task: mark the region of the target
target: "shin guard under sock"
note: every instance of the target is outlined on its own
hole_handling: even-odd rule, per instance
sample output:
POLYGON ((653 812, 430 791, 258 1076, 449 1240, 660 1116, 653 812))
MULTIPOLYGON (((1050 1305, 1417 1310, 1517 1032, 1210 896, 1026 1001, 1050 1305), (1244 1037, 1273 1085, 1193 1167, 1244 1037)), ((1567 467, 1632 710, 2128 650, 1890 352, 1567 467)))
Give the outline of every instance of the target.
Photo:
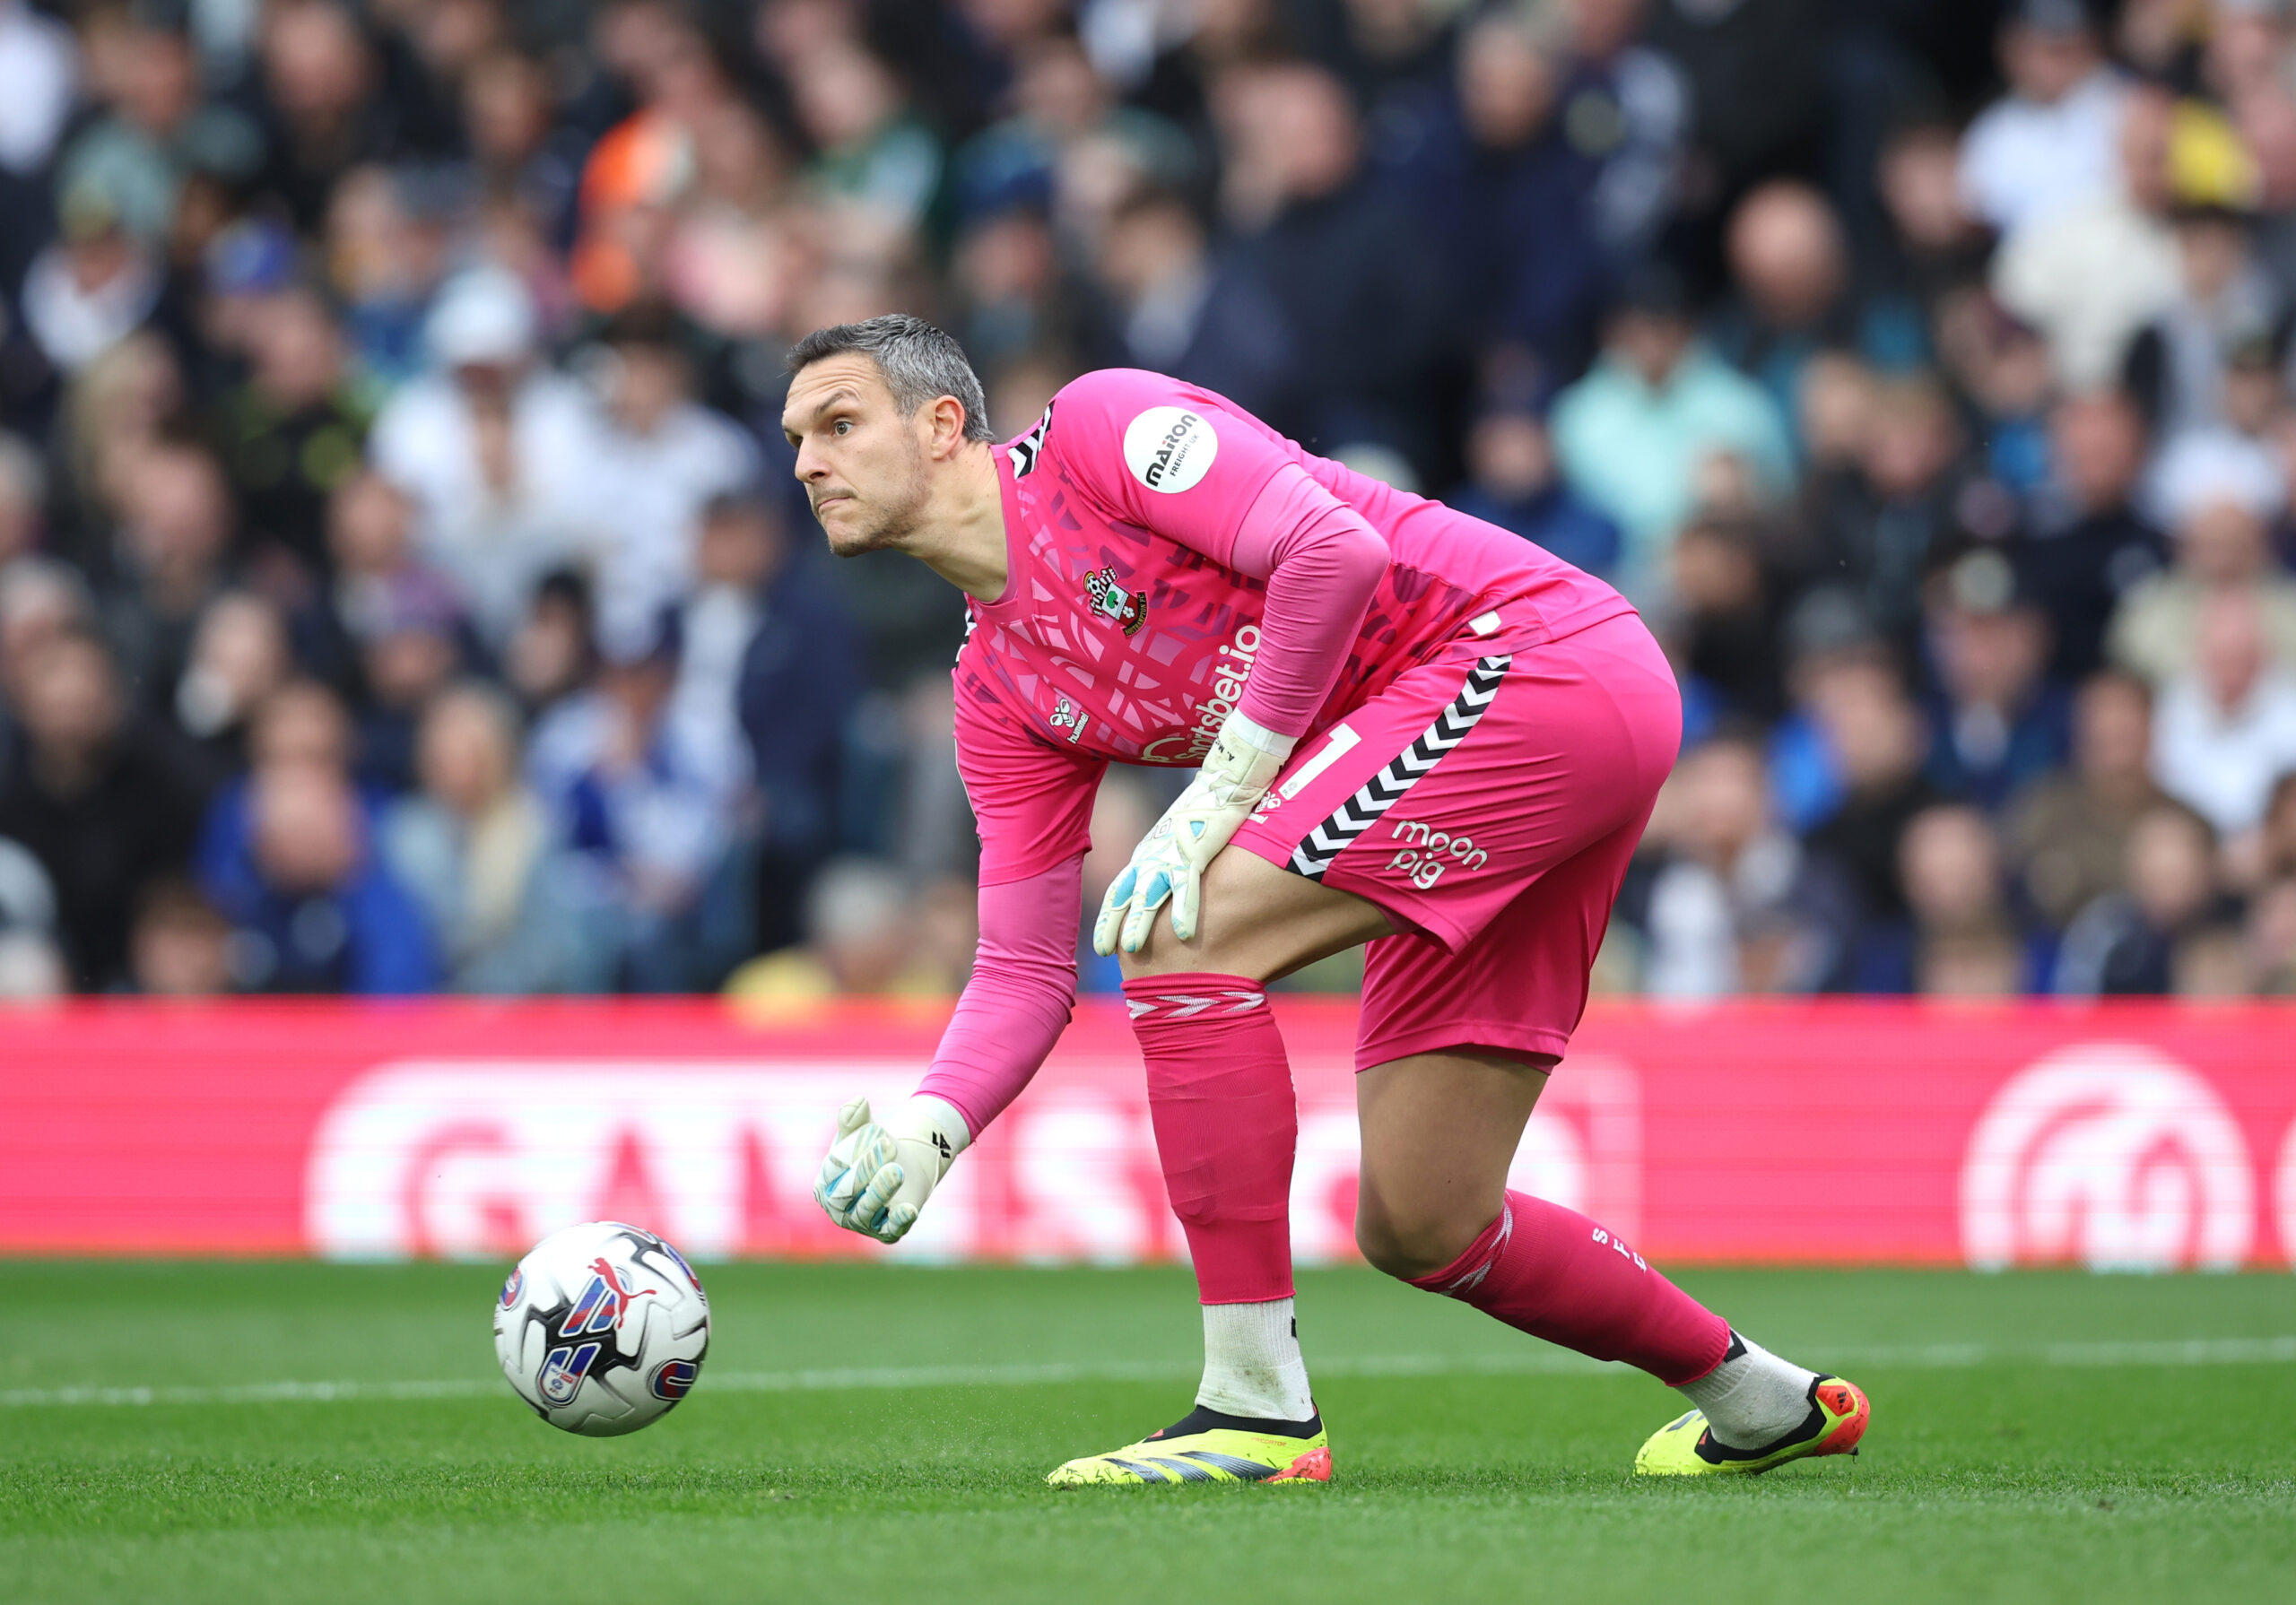
POLYGON ((1290 1190, 1297 1129, 1296 1107, 1285 1050, 1260 984, 1231 975, 1184 974, 1128 979, 1123 986, 1144 1055, 1152 1120, 1170 1200, 1187 1236, 1204 1304, 1260 1303, 1291 1297, 1290 1190))
POLYGON ((1509 1191, 1500 1214, 1454 1263, 1411 1285, 1460 1299, 1519 1330, 1596 1358, 1632 1364, 1673 1386, 1704 1375, 1719 1365, 1730 1342, 1730 1328, 1587 1217, 1523 1193, 1509 1191))

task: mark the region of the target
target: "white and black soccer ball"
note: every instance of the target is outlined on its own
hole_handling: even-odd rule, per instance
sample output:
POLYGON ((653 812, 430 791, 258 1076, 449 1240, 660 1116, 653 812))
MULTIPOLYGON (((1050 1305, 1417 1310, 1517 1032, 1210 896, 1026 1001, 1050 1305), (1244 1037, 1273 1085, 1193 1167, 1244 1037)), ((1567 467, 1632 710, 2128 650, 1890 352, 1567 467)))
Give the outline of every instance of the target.
POLYGON ((498 1359, 513 1389, 543 1419, 561 1429, 587 1436, 609 1436, 632 1432, 659 1418, 684 1398, 698 1378, 709 1335, 708 1299, 698 1277, 677 1250, 652 1232, 618 1222, 593 1222, 565 1228, 540 1241, 518 1263, 502 1287, 492 1318, 498 1359))

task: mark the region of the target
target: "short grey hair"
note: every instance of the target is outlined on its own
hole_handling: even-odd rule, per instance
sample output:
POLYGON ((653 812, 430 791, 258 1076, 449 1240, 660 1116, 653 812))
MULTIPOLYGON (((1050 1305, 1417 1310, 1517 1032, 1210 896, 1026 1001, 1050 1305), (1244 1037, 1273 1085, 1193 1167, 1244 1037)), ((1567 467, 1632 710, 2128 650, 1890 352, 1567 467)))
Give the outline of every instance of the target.
POLYGON ((982 383, 957 340, 940 328, 909 314, 888 314, 860 322, 829 326, 812 332, 789 351, 787 366, 793 375, 830 356, 848 352, 865 354, 876 363, 900 412, 907 417, 944 396, 954 397, 965 410, 964 438, 986 442, 995 441, 982 383))

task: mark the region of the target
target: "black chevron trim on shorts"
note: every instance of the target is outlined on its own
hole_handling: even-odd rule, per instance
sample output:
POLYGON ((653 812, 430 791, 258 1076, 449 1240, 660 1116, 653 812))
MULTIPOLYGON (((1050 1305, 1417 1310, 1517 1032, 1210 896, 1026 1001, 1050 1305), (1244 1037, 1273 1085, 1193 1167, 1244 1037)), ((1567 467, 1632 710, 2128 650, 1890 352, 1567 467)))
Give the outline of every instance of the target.
POLYGON ((1337 855, 1437 765, 1442 756, 1463 742, 1492 704, 1512 656, 1481 658, 1468 674, 1458 695, 1415 741, 1327 817, 1312 828, 1296 847, 1287 867, 1310 880, 1320 881, 1337 855))

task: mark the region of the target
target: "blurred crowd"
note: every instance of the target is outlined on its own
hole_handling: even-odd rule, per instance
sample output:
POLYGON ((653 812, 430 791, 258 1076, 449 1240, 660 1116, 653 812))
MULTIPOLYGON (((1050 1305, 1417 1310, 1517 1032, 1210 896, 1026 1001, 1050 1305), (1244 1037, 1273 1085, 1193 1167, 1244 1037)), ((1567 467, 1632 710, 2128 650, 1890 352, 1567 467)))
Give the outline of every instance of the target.
MULTIPOLYGON (((827 560, 778 429, 787 345, 813 326, 910 309, 957 334, 987 380, 994 426, 1016 435, 1078 371, 1137 364, 1215 388, 1322 453, 1486 518, 1621 585, 1667 642, 1686 691, 1686 751, 1627 884, 1596 985, 1639 993, 2268 993, 2296 986, 2296 6, 2267 0, 0 0, 0 995, 730 991, 753 1000, 953 991, 970 964, 974 841, 951 755, 948 664, 963 631, 957 594, 905 559, 827 560)), ((1173 777, 1118 771, 1099 802, 1092 896, 1160 809, 1173 777)))

